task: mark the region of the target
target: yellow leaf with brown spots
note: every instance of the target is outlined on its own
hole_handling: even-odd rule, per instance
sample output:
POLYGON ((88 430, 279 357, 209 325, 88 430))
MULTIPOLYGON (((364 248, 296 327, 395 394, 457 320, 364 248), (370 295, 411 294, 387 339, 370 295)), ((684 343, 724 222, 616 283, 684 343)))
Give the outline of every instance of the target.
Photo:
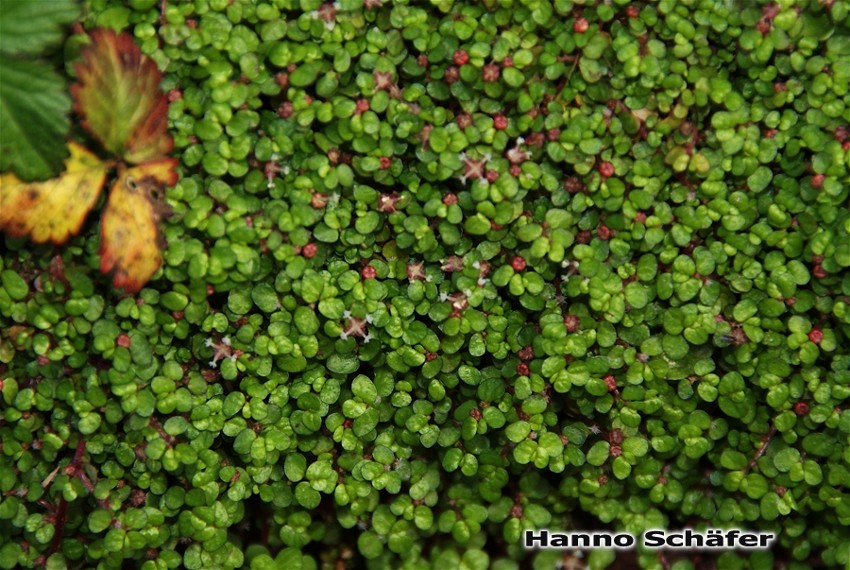
POLYGON ((65 163, 65 170, 57 177, 43 182, 22 182, 13 173, 0 174, 0 230, 13 237, 29 236, 34 242, 43 243, 48 241, 60 245, 79 232, 88 213, 95 204, 103 186, 109 165, 77 143, 71 142, 67 144, 71 154, 65 163))
POLYGON ((161 236, 159 230, 159 222, 170 213, 164 198, 164 187, 176 184, 175 159, 163 159, 120 170, 118 177, 111 188, 108 202, 101 221, 101 270, 104 274, 114 270, 113 282, 116 287, 132 293, 141 289, 161 265, 161 236))

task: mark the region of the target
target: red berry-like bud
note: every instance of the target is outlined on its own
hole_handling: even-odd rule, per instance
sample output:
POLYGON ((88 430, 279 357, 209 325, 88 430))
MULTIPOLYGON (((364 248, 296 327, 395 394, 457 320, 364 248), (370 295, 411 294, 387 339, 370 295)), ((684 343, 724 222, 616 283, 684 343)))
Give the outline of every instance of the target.
POLYGON ((521 167, 517 164, 512 164, 509 170, 509 171, 512 176, 517 177, 522 173, 521 167))
POLYGON ((628 18, 635 18, 639 17, 640 10, 638 6, 634 5, 629 5, 626 9, 626 14, 628 18))
POLYGON ((370 109, 370 104, 369 100, 361 98, 357 100, 356 105, 356 114, 362 114, 370 109))
POLYGON ((763 17, 768 20, 772 20, 780 13, 780 8, 778 4, 773 2, 767 4, 762 7, 763 17))
POLYGON ((368 264, 362 269, 361 274, 364 279, 372 279, 376 278, 377 274, 376 269, 368 264))
POLYGON ((598 168, 601 175, 606 178, 614 175, 615 172, 613 163, 607 162, 608 161, 604 161, 600 163, 598 168))
POLYGON ((494 128, 498 130, 505 130, 508 126, 508 121, 505 116, 500 114, 494 118, 494 128))
POLYGON ((131 338, 126 334, 120 334, 116 340, 116 345, 126 348, 130 348, 131 344, 131 338))
POLYGON ((794 404, 794 411, 796 415, 804 416, 808 414, 810 410, 810 406, 806 402, 800 401, 794 404))
POLYGON ((615 378, 611 375, 606 375, 603 379, 609 391, 612 392, 617 389, 617 383, 615 378))
POLYGON ((818 189, 822 188, 825 178, 824 174, 816 174, 812 176, 811 183, 812 187, 818 189))
POLYGON ((476 420, 480 420, 482 416, 481 412, 478 408, 474 408, 469 412, 469 416, 476 420))
POLYGON ((762 17, 756 25, 756 30, 762 34, 762 35, 766 35, 770 32, 772 27, 770 21, 762 17))
POLYGON ((547 138, 548 140, 553 142, 558 140, 560 136, 561 132, 560 129, 556 128, 552 128, 547 131, 547 138))
POLYGON ((390 168, 392 163, 391 159, 390 158, 385 156, 381 156, 380 159, 380 169, 382 170, 386 170, 390 168))
POLYGON ((608 440, 610 444, 614 445, 618 445, 622 443, 624 439, 624 435, 621 429, 617 428, 610 431, 608 435, 608 440))
POLYGON ((638 211, 635 215, 633 219, 634 222, 641 223, 645 223, 647 218, 646 212, 638 211))
POLYGON ((328 202, 328 196, 321 193, 317 192, 312 195, 311 200, 311 206, 316 209, 320 209, 325 207, 328 202))
POLYGON ((767 129, 764 134, 765 138, 771 139, 775 137, 778 133, 778 129, 774 129, 770 128, 772 129, 767 129))
POLYGON ((622 449, 620 445, 612 445, 610 446, 610 450, 609 452, 611 457, 619 457, 622 453, 622 449))
POLYGON ((820 344, 823 338, 823 333, 819 328, 814 328, 808 333, 808 337, 810 341, 816 344, 820 344))
POLYGON ((787 91, 787 87, 786 83, 782 82, 775 82, 773 86, 774 93, 780 93, 785 92, 787 91))
POLYGON ((573 29, 575 33, 583 33, 587 31, 589 27, 588 21, 585 18, 581 17, 574 22, 573 29))
POLYGON ((175 88, 169 91, 167 95, 167 100, 171 103, 176 101, 182 99, 182 90, 175 88))
POLYGON ((563 322, 566 328, 569 333, 574 333, 579 330, 581 322, 580 323, 580 318, 576 315, 569 314, 564 317, 563 322))
POLYGON ((469 60, 469 56, 467 52, 463 49, 459 49, 454 52, 453 57, 453 61, 457 66, 461 66, 466 64, 469 60))
POLYGON ((532 346, 526 346, 518 351, 518 355, 522 361, 527 361, 534 359, 534 350, 532 346))
POLYGON ((471 115, 464 113, 460 113, 456 118, 457 125, 462 129, 466 129, 472 125, 472 119, 471 115))
POLYGON ((458 68, 454 66, 451 66, 446 69, 444 77, 447 84, 452 84, 458 81, 459 77, 458 68))
POLYGON ((522 362, 517 365, 516 370, 518 375, 523 376, 527 376, 531 373, 529 367, 526 363, 522 362))
POLYGON ((278 115, 282 118, 287 119, 293 115, 294 111, 293 105, 291 101, 286 101, 281 103, 277 111, 278 115))
POLYGON ((612 231, 606 225, 602 224, 597 229, 597 234, 599 238, 603 240, 607 240, 611 237, 612 231))
POLYGON ((493 183, 497 181, 499 177, 499 172, 495 170, 487 170, 485 176, 487 180, 489 183, 493 183))
POLYGON ((512 67, 513 65, 513 58, 510 56, 505 56, 502 62, 503 67, 512 67))
POLYGON ((517 256, 512 259, 511 264, 512 268, 516 271, 523 271, 526 267, 526 261, 522 256, 517 256))
POLYGON ((309 243, 302 247, 302 254, 305 258, 310 259, 316 255, 317 251, 317 245, 314 243, 309 243))
POLYGON ((421 67, 427 67, 427 66, 429 62, 427 55, 423 54, 420 54, 417 58, 417 64, 421 67))
POLYGON ((498 65, 492 63, 485 65, 482 69, 482 77, 485 82, 494 82, 498 80, 500 75, 500 70, 498 65))
POLYGON ((564 188, 568 193, 573 194, 581 192, 584 190, 584 185, 578 177, 574 176, 570 176, 564 180, 564 188))
POLYGON ((448 205, 457 204, 458 200, 456 194, 452 193, 449 193, 444 196, 442 201, 446 205, 448 205))

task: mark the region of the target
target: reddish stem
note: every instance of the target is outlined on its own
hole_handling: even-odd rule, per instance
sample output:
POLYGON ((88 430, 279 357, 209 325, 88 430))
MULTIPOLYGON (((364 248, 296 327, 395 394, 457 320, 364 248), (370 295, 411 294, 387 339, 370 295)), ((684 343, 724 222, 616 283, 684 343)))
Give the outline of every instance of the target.
POLYGON ((771 426, 771 427, 768 433, 762 437, 762 444, 756 454, 749 463, 743 471, 744 474, 746 474, 755 466, 757 462, 764 454, 766 450, 777 430, 776 426, 771 426))

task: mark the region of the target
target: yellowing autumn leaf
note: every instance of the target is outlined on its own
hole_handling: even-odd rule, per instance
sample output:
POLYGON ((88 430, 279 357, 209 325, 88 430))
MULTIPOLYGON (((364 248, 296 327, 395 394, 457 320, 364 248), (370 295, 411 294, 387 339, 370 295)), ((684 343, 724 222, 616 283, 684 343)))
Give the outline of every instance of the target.
POLYGON ((101 270, 104 274, 114 270, 113 282, 115 286, 131 293, 139 290, 151 277, 161 265, 159 221, 170 212, 164 200, 164 187, 173 185, 176 181, 176 159, 163 159, 138 166, 122 169, 111 188, 108 202, 101 221, 101 270))
POLYGON ((83 49, 81 61, 75 67, 79 82, 70 87, 76 110, 84 118, 83 124, 103 145, 111 153, 118 155, 128 162, 137 164, 162 158, 170 152, 173 142, 167 131, 167 99, 159 89, 161 74, 153 60, 142 54, 130 35, 123 33, 119 35, 108 29, 98 29, 91 32, 92 44, 83 49))
POLYGON ((0 174, 0 230, 13 237, 29 236, 33 241, 40 243, 50 241, 58 245, 79 232, 87 214, 94 205, 102 189, 109 165, 80 145, 72 142, 67 144, 70 155, 65 164, 65 169, 58 177, 42 182, 22 182, 13 173, 0 174))

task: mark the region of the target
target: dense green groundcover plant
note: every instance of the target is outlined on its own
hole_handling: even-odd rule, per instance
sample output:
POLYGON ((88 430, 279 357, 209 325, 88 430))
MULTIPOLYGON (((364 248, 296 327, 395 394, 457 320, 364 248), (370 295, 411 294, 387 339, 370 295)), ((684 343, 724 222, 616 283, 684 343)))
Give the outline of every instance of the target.
MULTIPOLYGON (((7 239, 0 263, 0 566, 188 568, 552 568, 577 561, 570 552, 523 550, 522 529, 746 528, 779 534, 772 551, 698 553, 620 552, 623 564, 684 570, 708 563, 723 568, 846 567, 850 562, 850 175, 850 3, 844 0, 600 2, 560 0, 407 1, 227 0, 87 0, 81 24, 129 31, 165 73, 170 125, 183 179, 166 193, 175 214, 165 225, 164 267, 138 296, 121 295, 98 272, 98 232, 94 223, 62 250, 7 239)), ((595 569, 614 563, 614 551, 596 550, 583 560, 595 569)))

